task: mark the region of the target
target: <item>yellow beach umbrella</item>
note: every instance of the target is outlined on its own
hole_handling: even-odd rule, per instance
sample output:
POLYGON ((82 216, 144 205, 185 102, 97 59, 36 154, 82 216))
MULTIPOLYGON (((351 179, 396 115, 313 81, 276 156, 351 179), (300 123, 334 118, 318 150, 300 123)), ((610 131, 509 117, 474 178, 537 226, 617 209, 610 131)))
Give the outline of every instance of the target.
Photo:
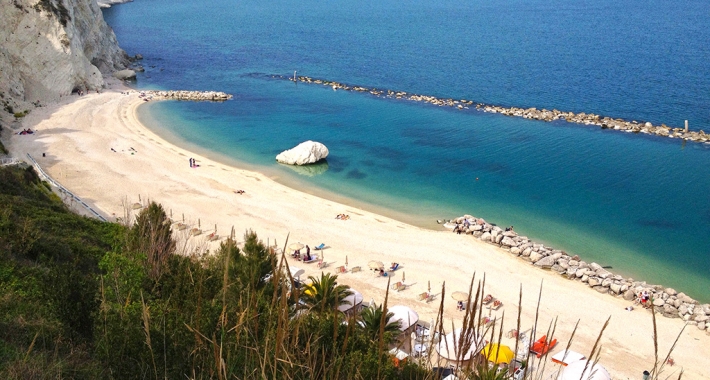
POLYGON ((509 346, 503 345, 496 343, 489 343, 483 348, 482 353, 487 360, 496 364, 506 363, 510 363, 515 357, 515 355, 509 346))
POLYGON ((373 261, 375 260, 368 262, 368 267, 371 269, 378 270, 382 268, 384 268, 384 264, 380 261, 373 261))

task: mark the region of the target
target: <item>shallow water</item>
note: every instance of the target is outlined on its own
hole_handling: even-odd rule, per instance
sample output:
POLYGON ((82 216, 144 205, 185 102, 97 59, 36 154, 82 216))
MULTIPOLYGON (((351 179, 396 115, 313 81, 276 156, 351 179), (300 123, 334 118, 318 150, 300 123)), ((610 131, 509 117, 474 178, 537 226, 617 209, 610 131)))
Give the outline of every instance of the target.
POLYGON ((167 138, 222 160, 264 172, 288 185, 435 229, 434 219, 470 213, 501 225, 514 225, 517 232, 603 265, 612 265, 616 272, 677 288, 699 299, 710 300, 710 168, 710 145, 608 131, 562 122, 546 123, 395 100, 272 79, 267 74, 300 74, 355 84, 507 105, 590 112, 680 126, 687 117, 693 127, 710 129, 710 78, 703 75, 710 58, 710 19, 701 1, 684 4, 592 2, 483 2, 478 4, 378 1, 325 3, 291 1, 272 3, 212 1, 198 2, 155 0, 118 5, 104 12, 126 51, 145 55, 146 74, 139 76, 139 87, 222 90, 236 95, 233 101, 222 103, 161 102, 141 107, 141 118, 167 138), (274 162, 275 154, 308 139, 324 142, 331 152, 327 164, 304 173, 274 162))

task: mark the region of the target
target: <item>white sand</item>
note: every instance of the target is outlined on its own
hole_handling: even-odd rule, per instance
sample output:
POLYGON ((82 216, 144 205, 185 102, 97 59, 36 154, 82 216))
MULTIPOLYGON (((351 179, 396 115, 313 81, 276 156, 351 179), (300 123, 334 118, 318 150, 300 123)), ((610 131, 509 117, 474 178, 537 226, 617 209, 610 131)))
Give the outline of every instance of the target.
MULTIPOLYGON (((366 301, 383 302, 387 282, 386 278, 375 278, 367 268, 368 261, 399 262, 402 267, 392 279, 398 282, 405 271, 408 289, 390 294, 389 305, 404 304, 416 310, 424 322, 434 318, 441 297, 428 304, 418 301, 416 296, 427 289, 427 281, 431 281, 432 293, 439 294, 445 280, 447 295, 457 290, 466 291, 474 272, 480 277, 486 274, 486 291, 504 302, 504 307, 492 314, 500 317, 505 311, 504 331, 515 327, 519 287, 523 287, 522 318, 526 330, 532 325, 540 284, 544 282, 538 330, 543 334, 554 318, 558 318, 556 337, 561 342, 552 353, 564 348, 576 322, 581 321, 571 349, 588 354, 606 319, 612 317, 601 341, 603 345, 600 362, 607 367, 614 378, 640 379, 643 371, 654 367, 651 314, 645 310, 624 311, 629 302, 597 293, 580 283, 564 279, 556 274, 538 269, 493 246, 451 232, 426 230, 366 211, 343 205, 288 188, 259 173, 242 170, 209 160, 168 143, 141 125, 136 116, 136 108, 144 102, 135 95, 122 95, 120 86, 113 89, 100 94, 66 98, 61 104, 35 110, 24 120, 24 126, 34 128, 38 133, 31 136, 12 135, 8 146, 16 158, 32 154, 47 173, 111 220, 123 214, 122 198, 132 203, 148 199, 161 203, 179 219, 183 213, 191 228, 200 219, 204 234, 189 241, 192 246, 201 245, 217 223, 219 234, 224 235, 234 226, 240 239, 245 230, 251 228, 264 240, 277 241, 281 246, 290 232, 289 244, 298 241, 314 246, 322 242, 326 243, 325 257, 330 271, 343 264, 347 255, 351 267, 360 265, 365 270, 356 274, 347 273, 340 276, 340 281, 362 292, 366 301), (193 169, 188 166, 188 157, 194 157, 201 166, 193 169), (338 213, 350 214, 351 220, 335 220, 338 213), (244 195, 234 194, 237 189, 246 190, 244 195)), ((673 355, 676 365, 666 369, 665 374, 684 368, 684 379, 708 378, 710 373, 710 337, 693 326, 687 326, 673 355)), ((662 359, 683 326, 683 321, 658 316, 660 355, 662 359)), ((456 311, 456 302, 445 296, 445 327, 460 323, 463 313, 456 311)), ((291 264, 305 269, 308 276, 319 272, 315 264, 300 264, 291 260, 291 264)), ((548 359, 547 368, 556 368, 548 359)))

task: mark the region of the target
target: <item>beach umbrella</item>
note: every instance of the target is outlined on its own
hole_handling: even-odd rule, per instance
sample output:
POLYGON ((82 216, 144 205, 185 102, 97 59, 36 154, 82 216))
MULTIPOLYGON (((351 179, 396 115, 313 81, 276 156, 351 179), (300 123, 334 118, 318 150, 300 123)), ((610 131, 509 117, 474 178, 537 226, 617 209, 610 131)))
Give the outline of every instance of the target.
POLYGON ((607 370, 600 364, 593 365, 593 363, 586 360, 580 360, 569 364, 565 367, 561 377, 558 379, 563 380, 610 380, 611 377, 607 370), (587 367, 585 371, 585 366, 587 367))
POLYGON ((292 278, 293 278, 298 281, 300 281, 300 276, 303 275, 305 271, 302 269, 292 266, 289 267, 289 268, 292 278))
POLYGON ((304 248, 304 245, 300 243, 294 243, 290 245, 289 244, 289 249, 293 251, 297 251, 304 248))
POLYGON ((454 300, 463 302, 468 300, 468 294, 463 292, 457 291, 455 292, 453 292, 452 295, 451 295, 454 300))
POLYGON ((431 288, 430 281, 428 281, 428 293, 431 293, 431 288))
POLYGON ((384 264, 380 261, 373 261, 375 260, 368 262, 368 267, 371 269, 376 270, 380 270, 378 269, 384 268, 384 264))
POLYGON ((487 358, 488 361, 498 364, 505 363, 510 363, 515 357, 515 355, 509 346, 503 345, 496 343, 489 343, 483 348, 482 352, 483 356, 487 358))
POLYGON ((478 339, 478 343, 474 342, 474 337, 472 331, 467 335, 462 335, 462 329, 459 328, 448 334, 436 345, 436 350, 442 358, 452 361, 466 361, 471 359, 474 355, 480 351, 483 340, 482 335, 478 339), (459 352, 460 348, 466 350, 460 353, 459 352), (461 343, 463 339, 465 343, 461 343))
POLYGON ((418 314, 412 309, 406 306, 400 305, 389 307, 387 311, 393 313, 393 315, 388 321, 388 323, 400 321, 400 331, 404 331, 414 325, 418 322, 419 318, 418 314))
POLYGON ((346 312, 361 304, 364 298, 361 293, 354 289, 350 288, 351 294, 343 299, 347 303, 338 306, 338 310, 342 312, 346 312))
POLYGON ((402 275, 402 281, 404 284, 405 280, 405 273, 403 270, 402 275))
POLYGON ((346 266, 348 266, 348 257, 346 254, 345 265, 346 266))

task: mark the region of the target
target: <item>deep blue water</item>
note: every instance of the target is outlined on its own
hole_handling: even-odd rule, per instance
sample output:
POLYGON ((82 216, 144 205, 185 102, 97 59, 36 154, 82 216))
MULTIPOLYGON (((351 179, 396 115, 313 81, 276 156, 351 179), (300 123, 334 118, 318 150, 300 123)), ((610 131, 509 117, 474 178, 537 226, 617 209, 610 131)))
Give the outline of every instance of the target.
POLYGON ((299 74, 361 85, 498 104, 585 112, 679 126, 688 118, 691 128, 710 130, 710 16, 705 3, 582 1, 484 1, 473 4, 450 1, 281 1, 277 2, 231 1, 137 0, 103 12, 126 52, 143 54, 146 73, 138 78, 138 87, 221 90, 235 94, 235 100, 221 104, 174 102, 153 103, 141 110, 146 123, 169 139, 227 162, 265 172, 294 187, 391 215, 421 225, 434 227, 433 219, 470 213, 501 225, 515 225, 515 231, 631 276, 677 288, 699 299, 710 299, 710 145, 614 132, 562 122, 546 123, 374 97, 269 78, 269 74, 299 74), (274 155, 307 139, 322 141, 332 151, 327 163, 306 174, 275 163, 274 155))

